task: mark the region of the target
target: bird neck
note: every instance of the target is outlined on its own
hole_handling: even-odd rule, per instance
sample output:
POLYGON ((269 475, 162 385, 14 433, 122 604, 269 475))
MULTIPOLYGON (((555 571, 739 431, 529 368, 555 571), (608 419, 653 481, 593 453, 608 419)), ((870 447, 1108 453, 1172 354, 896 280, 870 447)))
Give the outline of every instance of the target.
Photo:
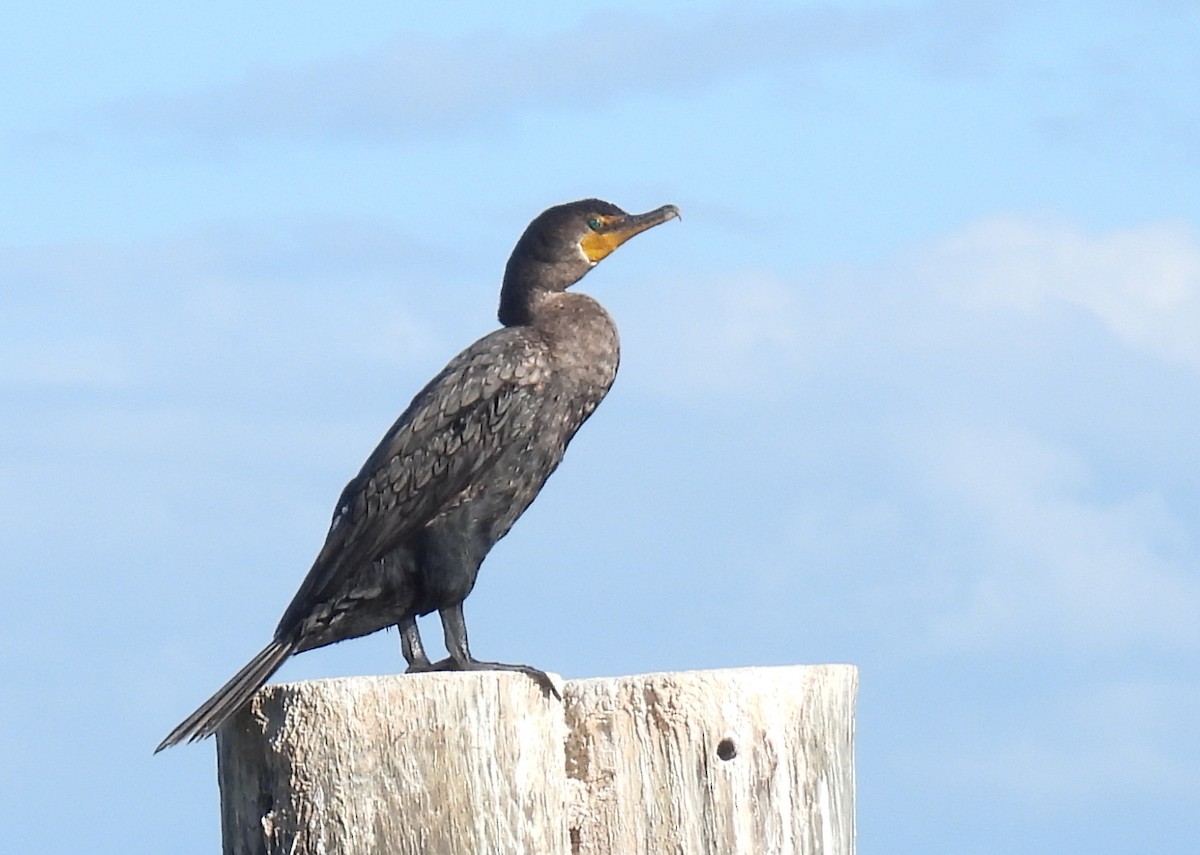
POLYGON ((582 278, 589 268, 581 268, 578 260, 562 261, 548 261, 536 258, 524 253, 514 253, 507 265, 500 296, 499 319, 504 326, 520 326, 533 324, 540 309, 549 297, 562 292, 582 278))

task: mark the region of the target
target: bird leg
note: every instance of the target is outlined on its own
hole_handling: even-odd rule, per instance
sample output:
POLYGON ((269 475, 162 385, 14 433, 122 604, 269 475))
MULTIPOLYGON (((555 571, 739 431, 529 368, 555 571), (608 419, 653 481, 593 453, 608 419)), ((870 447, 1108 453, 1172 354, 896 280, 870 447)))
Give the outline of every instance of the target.
MULTIPOLYGON (((461 602, 454 606, 439 610, 443 626, 446 646, 450 656, 435 663, 409 659, 408 673, 428 671, 513 671, 527 674, 547 693, 561 700, 561 694, 547 674, 530 666, 477 660, 470 654, 461 602)), ((418 652, 423 656, 414 621, 410 619, 400 625, 407 658, 415 638, 418 652), (409 622, 413 624, 411 631, 408 626, 409 622)))
POLYGON ((410 616, 401 621, 398 626, 401 634, 402 653, 408 665, 407 673, 435 670, 425 651, 419 633, 415 617, 410 616))

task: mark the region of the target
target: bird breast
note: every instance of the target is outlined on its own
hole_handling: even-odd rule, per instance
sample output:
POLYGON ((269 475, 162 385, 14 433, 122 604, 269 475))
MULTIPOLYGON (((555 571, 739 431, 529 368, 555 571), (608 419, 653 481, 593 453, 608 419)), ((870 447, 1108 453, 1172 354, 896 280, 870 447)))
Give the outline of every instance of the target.
POLYGON ((574 396, 584 400, 593 399, 589 413, 613 384, 619 364, 619 336, 612 318, 598 302, 583 293, 564 292, 543 306, 535 325, 547 344, 547 350, 555 373, 574 396))

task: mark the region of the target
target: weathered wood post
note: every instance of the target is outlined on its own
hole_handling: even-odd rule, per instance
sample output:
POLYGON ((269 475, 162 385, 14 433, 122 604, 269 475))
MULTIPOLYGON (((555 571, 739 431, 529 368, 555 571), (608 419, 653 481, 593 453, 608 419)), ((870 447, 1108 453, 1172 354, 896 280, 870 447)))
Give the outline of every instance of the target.
POLYGON ((225 855, 520 853, 537 855, 634 855, 638 853, 854 855, 853 715, 858 673, 852 666, 831 665, 668 673, 566 682, 562 702, 544 696, 531 679, 517 673, 439 674, 329 680, 269 686, 217 735, 225 855))

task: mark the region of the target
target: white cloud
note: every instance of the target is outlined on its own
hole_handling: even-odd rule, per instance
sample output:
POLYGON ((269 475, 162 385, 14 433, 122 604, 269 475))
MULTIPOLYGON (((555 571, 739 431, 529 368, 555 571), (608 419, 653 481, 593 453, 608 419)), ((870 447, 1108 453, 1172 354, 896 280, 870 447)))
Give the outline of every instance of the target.
POLYGON ((672 381, 685 393, 723 395, 738 388, 761 389, 760 383, 788 386, 813 367, 839 372, 870 370, 869 383, 880 384, 905 372, 920 381, 912 372, 931 363, 998 357, 985 348, 1012 335, 1046 339, 1041 344, 1054 349, 1054 322, 1067 311, 1082 311, 1097 319, 1123 346, 1200 372, 1200 235, 1183 223, 1159 222, 1092 236, 1076 225, 1013 216, 984 219, 868 267, 815 271, 787 278, 771 271, 733 270, 683 284, 662 283, 621 319, 631 338, 655 342, 657 353, 654 381, 667 392, 672 381), (1013 317, 1014 312, 1039 319, 1035 324, 1013 317))
POLYGON ((737 430, 749 463, 763 455, 801 480, 778 484, 793 510, 780 539, 805 563, 805 576, 857 619, 888 625, 938 652, 1026 655, 1045 644, 1093 656, 1120 650, 1194 651, 1200 647, 1200 533, 1187 509, 1199 472, 1182 446, 1173 454, 1170 446, 1189 436, 1197 409, 1180 396, 1200 393, 1194 373, 1174 371, 1173 364, 1194 366, 1198 248, 1189 230, 1172 224, 1150 224, 1095 237, 1069 225, 1012 218, 978 223, 864 269, 811 272, 791 280, 770 273, 731 272, 678 293, 656 288, 624 324, 631 342, 653 342, 653 357, 640 360, 639 376, 657 392, 720 414, 719 430, 737 430))
POLYGON ((1052 643, 1079 649, 1138 648, 1195 649, 1200 646, 1200 581, 1191 570, 1197 555, 1187 526, 1153 490, 1126 491, 1117 497, 1096 496, 1087 462, 1071 450, 1022 432, 964 427, 929 431, 913 444, 921 448, 916 468, 925 475, 927 489, 939 501, 947 526, 971 533, 956 591, 948 592, 929 627, 934 645, 954 649, 1015 648, 1052 643))
POLYGON ((228 141, 262 135, 389 140, 468 131, 503 122, 518 113, 544 109, 588 109, 632 95, 695 92, 732 77, 776 67, 807 66, 835 57, 875 53, 892 62, 940 77, 978 68, 991 45, 1020 11, 1011 3, 932 3, 911 8, 877 5, 854 10, 813 4, 784 9, 730 3, 681 18, 612 9, 588 17, 572 28, 533 37, 490 31, 447 43, 400 34, 376 50, 293 68, 253 68, 238 82, 174 97, 138 99, 112 108, 109 115, 121 126, 228 141))
POLYGON ((0 383, 27 388, 69 385, 98 387, 176 385, 182 370, 192 391, 210 382, 235 384, 258 371, 260 388, 306 381, 297 367, 336 371, 347 362, 388 356, 399 362, 434 351, 437 335, 416 317, 437 295, 428 282, 443 261, 436 250, 420 246, 383 224, 312 220, 269 224, 253 228, 226 226, 123 245, 73 243, 43 248, 0 251, 0 277, 11 290, 9 309, 0 326, 16 345, 0 366, 0 383), (422 281, 397 298, 396 281, 422 281), (417 304, 414 314, 400 306, 417 304))
POLYGON ((1030 313, 1050 312, 1066 303, 1094 314, 1122 342, 1200 372, 1200 238, 1188 224, 1171 222, 1152 223, 1094 236, 1071 224, 1005 217, 979 221, 920 250, 914 264, 920 274, 945 296, 977 311, 1009 306, 1030 313))

